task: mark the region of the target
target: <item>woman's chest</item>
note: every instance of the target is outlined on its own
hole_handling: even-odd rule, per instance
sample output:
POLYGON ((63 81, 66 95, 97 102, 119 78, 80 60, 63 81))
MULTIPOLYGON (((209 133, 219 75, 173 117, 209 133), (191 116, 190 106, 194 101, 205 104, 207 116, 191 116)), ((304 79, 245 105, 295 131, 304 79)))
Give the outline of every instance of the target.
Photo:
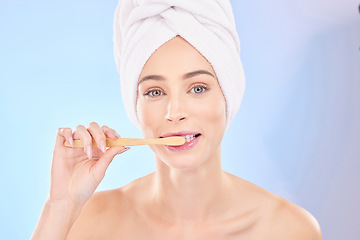
POLYGON ((119 225, 111 225, 107 228, 102 228, 104 230, 102 239, 122 239, 141 240, 145 239, 150 240, 202 240, 200 239, 209 240, 225 240, 240 239, 244 240, 249 239, 253 240, 256 239, 260 239, 257 233, 258 225, 250 222, 245 223, 239 221, 229 222, 225 224, 215 224, 193 225, 181 225, 159 224, 159 222, 146 220, 140 218, 136 219, 130 217, 126 220, 118 221, 119 225))

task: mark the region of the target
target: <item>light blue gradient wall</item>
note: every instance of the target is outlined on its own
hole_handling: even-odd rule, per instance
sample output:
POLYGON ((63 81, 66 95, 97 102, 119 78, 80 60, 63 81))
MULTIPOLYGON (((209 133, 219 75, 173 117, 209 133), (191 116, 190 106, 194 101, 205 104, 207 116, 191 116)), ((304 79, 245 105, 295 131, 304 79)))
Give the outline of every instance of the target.
MULTIPOLYGON (((344 1, 307 0, 243 1, 232 0, 237 25, 242 47, 242 57, 247 79, 247 86, 241 108, 223 141, 223 169, 252 182, 296 203, 308 210, 318 219, 322 228, 324 239, 360 239, 359 221, 360 209, 360 137, 360 17, 358 13, 358 2, 352 0, 344 1)), ((141 137, 141 132, 130 124, 121 102, 119 78, 114 62, 112 48, 112 20, 117 1, 96 1, 66 0, 62 1, 28 0, 18 1, 0 0, 0 134, 1 158, 0 239, 29 239, 36 224, 49 189, 49 173, 56 131, 60 127, 76 127, 79 123, 86 126, 92 121, 115 128, 123 137, 141 137)), ((114 160, 98 190, 117 188, 154 170, 153 154, 148 147, 135 147, 114 160)))

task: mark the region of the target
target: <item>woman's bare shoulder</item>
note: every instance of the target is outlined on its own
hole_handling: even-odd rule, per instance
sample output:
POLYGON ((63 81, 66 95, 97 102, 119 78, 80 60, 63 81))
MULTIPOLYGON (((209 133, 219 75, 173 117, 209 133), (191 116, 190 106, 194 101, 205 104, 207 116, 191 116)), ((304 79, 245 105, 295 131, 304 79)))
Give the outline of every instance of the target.
POLYGON ((238 188, 239 189, 238 193, 245 192, 249 200, 257 210, 255 211, 257 222, 256 231, 264 233, 264 239, 274 239, 279 240, 284 239, 290 239, 294 240, 298 239, 317 240, 321 240, 321 232, 319 224, 313 215, 303 208, 257 185, 240 178, 231 174, 229 174, 238 188))
POLYGON ((134 203, 134 202, 138 196, 138 192, 143 190, 142 186, 146 183, 147 179, 146 178, 152 174, 150 174, 134 180, 122 187, 110 190, 96 192, 87 202, 83 207, 82 214, 91 214, 95 215, 107 213, 105 212, 109 211, 114 212, 114 210, 123 210, 128 208, 130 204, 134 203))
POLYGON ((118 211, 119 207, 121 207, 121 189, 112 189, 114 190, 103 191, 94 193, 92 197, 86 202, 81 211, 79 215, 73 225, 68 235, 68 240, 75 239, 100 239, 101 235, 109 229, 106 223, 110 220, 109 217, 112 212, 118 211), (116 207, 114 210, 114 205, 116 207))
POLYGON ((119 229, 119 227, 114 226, 114 222, 119 225, 124 221, 124 216, 129 217, 129 210, 133 201, 133 193, 139 180, 138 178, 132 182, 122 187, 115 189, 97 192, 86 202, 71 229, 67 239, 69 240, 74 239, 101 239, 107 233, 111 232, 114 234, 115 228, 119 229))
POLYGON ((322 239, 320 227, 319 223, 313 215, 302 207, 284 199, 280 199, 276 205, 275 205, 273 213, 270 217, 270 221, 269 229, 271 229, 272 234, 274 237, 274 239, 289 239, 300 240, 304 239, 313 240, 320 240, 322 239))

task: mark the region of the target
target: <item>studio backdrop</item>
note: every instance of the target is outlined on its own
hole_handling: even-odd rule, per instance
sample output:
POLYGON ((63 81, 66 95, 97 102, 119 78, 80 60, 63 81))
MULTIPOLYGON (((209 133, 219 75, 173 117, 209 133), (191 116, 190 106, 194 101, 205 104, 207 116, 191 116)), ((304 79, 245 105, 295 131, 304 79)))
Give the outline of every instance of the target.
MULTIPOLYGON (((242 104, 238 113, 223 139, 222 166, 224 170, 273 192, 305 208, 315 216, 321 225, 324 240, 360 240, 360 75, 360 25, 359 2, 352 0, 293 0, 255 1, 231 0, 241 44, 241 53, 247 84, 242 104)), ((1 196, 0 201, 0 239, 29 239, 36 225, 49 190, 50 167, 57 129, 61 127, 75 127, 80 124, 86 126, 92 121, 114 128, 124 137, 142 137, 140 130, 133 126, 128 119, 121 99, 119 75, 116 70, 112 44, 113 15, 118 1, 80 0, 49 1, 43 0, 24 1, 1 0, 0 5, 0 163, 1 196)), ((140 146, 114 158, 98 191, 120 187, 155 170, 153 154, 147 146, 140 146)))

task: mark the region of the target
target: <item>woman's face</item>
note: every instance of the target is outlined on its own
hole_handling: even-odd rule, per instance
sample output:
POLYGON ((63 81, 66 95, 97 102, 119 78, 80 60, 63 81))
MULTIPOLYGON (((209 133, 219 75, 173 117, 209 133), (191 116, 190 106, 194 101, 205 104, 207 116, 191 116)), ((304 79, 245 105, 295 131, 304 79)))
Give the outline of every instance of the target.
POLYGON ((157 158, 170 167, 181 169, 187 169, 196 167, 220 152, 220 144, 226 127, 226 108, 225 99, 219 85, 214 71, 208 61, 193 47, 182 38, 177 36, 160 47, 148 60, 144 66, 139 78, 137 101, 137 111, 141 129, 145 138, 155 138, 173 136, 185 136, 187 141, 184 145, 176 147, 172 146, 154 145, 150 146, 157 158))

